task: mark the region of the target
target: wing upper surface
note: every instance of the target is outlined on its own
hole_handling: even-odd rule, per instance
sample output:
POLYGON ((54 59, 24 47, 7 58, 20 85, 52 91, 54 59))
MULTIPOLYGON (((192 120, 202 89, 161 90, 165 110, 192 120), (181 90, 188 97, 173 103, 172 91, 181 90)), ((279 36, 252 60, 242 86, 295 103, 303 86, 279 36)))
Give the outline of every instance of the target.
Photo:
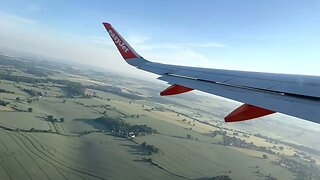
POLYGON ((201 81, 194 79, 189 79, 181 77, 177 77, 168 75, 164 75, 157 79, 159 79, 167 82, 170 84, 177 84, 202 91, 231 99, 245 103, 268 109, 273 111, 282 113, 301 118, 314 122, 320 123, 320 113, 319 109, 320 105, 320 101, 312 99, 288 95, 283 95, 282 93, 266 92, 266 91, 227 85, 223 84, 206 82, 207 81, 201 81))
POLYGON ((129 64, 143 70, 160 75, 159 79, 167 82, 173 85, 161 93, 167 95, 177 94, 187 92, 194 89, 246 103, 230 114, 233 117, 228 119, 234 121, 239 121, 248 117, 260 117, 275 112, 280 112, 289 115, 305 119, 313 122, 320 123, 320 76, 314 76, 296 75, 253 72, 214 69, 191 67, 164 64, 147 61, 134 51, 134 50, 109 23, 104 23, 104 25, 119 51, 122 56, 126 61, 129 64), (248 115, 247 113, 253 113, 248 115))
POLYGON ((266 73, 254 72, 238 71, 226 70, 214 69, 200 68, 180 66, 169 65, 149 62, 144 65, 138 68, 161 75, 170 74, 176 76, 201 80, 211 82, 216 82, 233 85, 234 86, 241 86, 245 87, 278 92, 281 93, 285 93, 300 96, 306 96, 312 98, 320 98, 320 77, 316 76, 293 75, 287 74, 280 74, 266 73))

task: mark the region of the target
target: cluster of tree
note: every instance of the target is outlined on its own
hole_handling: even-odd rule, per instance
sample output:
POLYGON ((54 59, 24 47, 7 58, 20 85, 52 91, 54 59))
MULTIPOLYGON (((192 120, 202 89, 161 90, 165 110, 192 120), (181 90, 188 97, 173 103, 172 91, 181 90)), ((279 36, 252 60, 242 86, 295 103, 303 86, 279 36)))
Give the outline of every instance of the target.
POLYGON ((69 97, 76 97, 74 96, 80 97, 84 97, 85 95, 85 87, 81 85, 81 83, 69 81, 70 82, 65 85, 67 86, 62 89, 67 93, 65 94, 69 97))
POLYGON ((118 95, 122 97, 123 97, 134 100, 141 100, 145 99, 144 97, 130 93, 127 93, 123 92, 121 88, 113 86, 95 86, 91 85, 86 88, 88 88, 97 90, 110 93, 118 95))
POLYGON ((25 92, 31 96, 42 96, 45 95, 41 92, 31 89, 21 88, 21 90, 25 92))
POLYGON ((7 57, 2 56, 0 57, 1 59, 0 64, 4 65, 5 66, 12 66, 26 73, 41 77, 46 77, 49 75, 53 75, 53 71, 50 70, 45 68, 37 67, 39 64, 39 63, 23 61, 12 59, 7 58, 7 57))
POLYGON ((15 92, 9 91, 4 89, 0 89, 0 93, 6 93, 11 94, 15 94, 15 92))
POLYGON ((68 97, 75 97, 73 96, 84 97, 85 95, 85 88, 81 83, 77 82, 70 81, 68 80, 64 80, 56 79, 46 78, 48 79, 43 79, 43 82, 46 83, 53 83, 63 85, 65 86, 61 89, 63 89, 68 97))
POLYGON ((160 151, 160 149, 153 145, 150 145, 145 142, 144 142, 140 145, 144 148, 146 149, 151 153, 149 154, 154 153, 159 153, 160 151))
POLYGON ((23 67, 23 69, 28 65, 23 61, 13 60, 12 58, 1 55, 0 56, 0 64, 4 66, 13 66, 20 69, 20 68, 22 69, 23 67))
POLYGON ((254 134, 254 136, 265 139, 269 142, 273 143, 274 144, 282 144, 288 146, 289 146, 296 149, 304 152, 308 152, 308 153, 316 155, 320 155, 320 151, 319 149, 315 149, 310 147, 298 144, 295 144, 284 141, 282 141, 278 139, 274 139, 270 137, 264 136, 260 134, 254 134))
POLYGON ((131 135, 135 135, 136 136, 140 135, 144 135, 148 134, 157 133, 157 131, 146 125, 132 125, 123 121, 122 119, 117 119, 105 116, 97 118, 94 121, 103 125, 110 130, 115 134, 119 136, 128 137, 131 135))
MULTIPOLYGON (((48 115, 46 118, 48 121, 53 122, 58 122, 58 118, 56 118, 52 115, 48 115)), ((64 122, 65 119, 62 117, 60 118, 59 119, 60 122, 64 122)))
POLYGON ((304 152, 302 152, 296 151, 296 152, 293 156, 293 157, 306 160, 310 162, 311 163, 315 164, 316 162, 316 160, 311 158, 313 157, 312 156, 304 152))
POLYGON ((129 118, 127 117, 134 118, 139 118, 141 116, 139 115, 129 115, 131 116, 125 115, 125 118, 129 118))
POLYGON ((29 66, 26 70, 25 72, 29 74, 31 74, 38 77, 47 77, 49 74, 52 75, 54 74, 46 69, 37 67, 31 67, 29 66))
MULTIPOLYGON (((28 83, 32 84, 41 83, 49 83, 49 82, 58 84, 66 86, 62 89, 66 92, 66 95, 70 97, 71 95, 72 97, 77 96, 84 97, 85 95, 85 87, 81 85, 81 83, 71 81, 67 80, 63 80, 47 78, 38 78, 23 76, 12 75, 6 74, 0 74, 0 79, 3 79, 11 81, 28 83)), ((29 92, 32 93, 34 92, 29 92)))
POLYGON ((50 88, 48 88, 46 84, 33 84, 32 87, 44 89, 42 90, 50 90, 50 88))
POLYGON ((0 105, 5 106, 6 106, 10 103, 5 101, 4 101, 0 99, 0 105))
POLYGON ((295 173, 296 173, 296 179, 306 180, 309 179, 320 179, 320 170, 318 166, 314 164, 301 162, 295 158, 283 157, 279 160, 278 164, 282 166, 289 169, 291 171, 295 173))
POLYGON ((131 125, 130 129, 129 127, 129 131, 130 131, 137 135, 142 134, 149 134, 156 133, 158 132, 154 129, 146 125, 131 125))
POLYGON ((8 74, 0 74, 0 79, 9 80, 7 81, 21 82, 33 84, 40 83, 44 83, 46 82, 45 79, 30 77, 24 76, 20 76, 8 74))
POLYGON ((220 143, 226 146, 232 146, 237 147, 259 151, 271 154, 277 154, 269 148, 262 146, 258 146, 253 143, 254 142, 248 143, 244 140, 241 139, 234 136, 228 136, 227 132, 225 131, 219 130, 221 131, 214 131, 212 134, 213 138, 214 137, 219 134, 220 136, 221 134, 223 141, 220 143))
POLYGON ((213 131, 211 134, 211 137, 216 137, 218 135, 222 135, 223 136, 227 135, 227 132, 222 130, 215 130, 217 131, 213 131))

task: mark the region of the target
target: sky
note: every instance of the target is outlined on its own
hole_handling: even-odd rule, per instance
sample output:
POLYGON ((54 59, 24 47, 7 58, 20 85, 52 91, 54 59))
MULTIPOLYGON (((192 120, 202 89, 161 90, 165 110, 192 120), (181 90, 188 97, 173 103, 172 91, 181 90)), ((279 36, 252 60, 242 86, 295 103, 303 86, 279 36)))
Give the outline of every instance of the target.
POLYGON ((320 1, 316 0, 212 0, 160 0, 119 0, 115 1, 101 0, 84 1, 80 0, 0 0, 0 48, 8 48, 37 54, 79 64, 102 68, 127 74, 131 76, 150 77, 150 75, 135 69, 124 62, 101 23, 109 22, 131 45, 142 56, 148 60, 163 63, 211 68, 297 74, 320 75, 319 67, 320 63, 320 1))

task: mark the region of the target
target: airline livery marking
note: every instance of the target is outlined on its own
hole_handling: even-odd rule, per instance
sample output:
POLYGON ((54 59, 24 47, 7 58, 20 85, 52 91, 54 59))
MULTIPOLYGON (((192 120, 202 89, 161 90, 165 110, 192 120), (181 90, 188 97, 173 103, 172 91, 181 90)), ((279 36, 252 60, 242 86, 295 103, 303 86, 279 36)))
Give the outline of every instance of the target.
POLYGON ((124 49, 124 51, 126 54, 129 50, 128 46, 127 48, 124 42, 111 30, 108 31, 108 32, 114 41, 114 42, 120 46, 123 51, 124 49))

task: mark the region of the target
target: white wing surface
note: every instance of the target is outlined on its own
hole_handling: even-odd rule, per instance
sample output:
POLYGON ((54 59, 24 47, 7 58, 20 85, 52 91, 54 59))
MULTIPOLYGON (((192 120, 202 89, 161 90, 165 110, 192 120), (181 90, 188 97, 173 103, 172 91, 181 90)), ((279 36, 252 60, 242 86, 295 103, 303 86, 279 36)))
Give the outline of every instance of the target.
POLYGON ((225 122, 231 122, 247 120, 263 116, 277 112, 308 120, 313 122, 320 123, 320 77, 313 76, 265 73, 240 71, 225 70, 179 66, 157 63, 148 61, 141 57, 120 35, 109 23, 103 23, 122 56, 126 61, 129 64, 143 70, 160 75, 159 79, 168 82, 171 86, 160 93, 163 96, 184 93, 195 89, 201 91, 213 94, 238 101, 245 103, 225 117, 225 122))

